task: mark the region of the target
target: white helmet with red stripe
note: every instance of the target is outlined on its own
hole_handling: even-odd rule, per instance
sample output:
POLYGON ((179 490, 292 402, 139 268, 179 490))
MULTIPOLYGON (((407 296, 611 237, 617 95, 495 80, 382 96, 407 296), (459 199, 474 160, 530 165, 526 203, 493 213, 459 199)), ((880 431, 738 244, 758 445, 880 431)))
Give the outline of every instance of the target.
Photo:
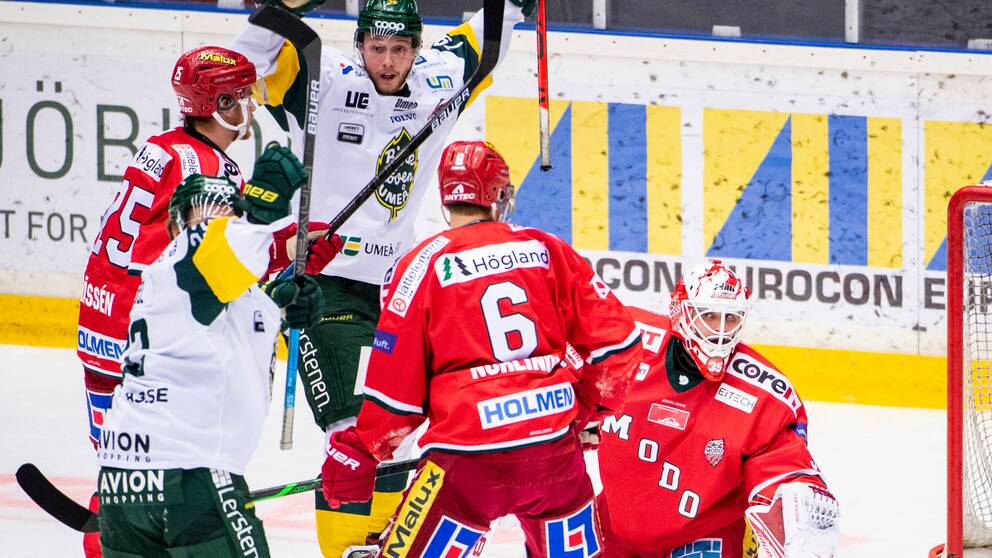
POLYGON ((730 359, 741 337, 744 322, 749 306, 750 291, 730 268, 724 266, 720 260, 711 260, 705 264, 690 269, 684 273, 671 296, 670 314, 673 326, 673 334, 679 338, 705 378, 714 381, 721 381, 730 359))

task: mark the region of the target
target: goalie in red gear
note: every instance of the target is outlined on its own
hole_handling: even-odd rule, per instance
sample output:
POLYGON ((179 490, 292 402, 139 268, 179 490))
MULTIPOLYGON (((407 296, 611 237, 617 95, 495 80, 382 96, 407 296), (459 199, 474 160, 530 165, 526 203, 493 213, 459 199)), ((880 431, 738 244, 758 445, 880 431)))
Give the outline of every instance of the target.
POLYGON ((687 271, 672 293, 669 317, 634 308, 629 309, 642 334, 644 356, 622 411, 602 421, 599 460, 603 490, 598 498, 606 541, 605 556, 626 558, 638 556, 673 558, 696 552, 726 557, 757 556, 758 545, 769 558, 835 557, 838 544, 837 506, 807 448, 807 419, 804 406, 785 375, 740 339, 748 310, 749 290, 730 268, 715 260, 687 271))
POLYGON ((470 550, 498 517, 514 513, 522 523, 529 557, 564 556, 565 550, 595 557, 602 547, 593 493, 576 432, 594 413, 618 409, 642 352, 638 333, 625 308, 573 249, 549 233, 503 223, 514 202, 506 164, 490 145, 480 142, 455 142, 445 150, 439 172, 442 203, 449 214, 451 229, 425 240, 399 260, 388 286, 364 386, 365 400, 355 426, 331 435, 322 474, 324 495, 333 504, 369 499, 376 462, 388 459, 401 441, 426 419, 430 421, 418 444, 426 451, 383 546, 384 556, 439 557, 470 550))

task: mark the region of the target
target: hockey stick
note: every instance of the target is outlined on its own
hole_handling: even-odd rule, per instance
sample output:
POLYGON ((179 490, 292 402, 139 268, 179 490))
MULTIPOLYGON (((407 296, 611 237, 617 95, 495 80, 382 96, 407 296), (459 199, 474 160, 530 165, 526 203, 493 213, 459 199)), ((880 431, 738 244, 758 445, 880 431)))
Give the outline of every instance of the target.
MULTIPOLYGON (((249 498, 252 501, 245 505, 248 509, 254 507, 257 502, 320 489, 321 485, 321 476, 311 480, 288 483, 287 484, 251 491, 249 498)), ((415 469, 420 459, 416 458, 378 466, 376 473, 376 478, 380 478, 405 473, 415 469)))
MULTIPOLYGON (((77 503, 52 484, 36 466, 30 463, 25 463, 19 467, 15 475, 18 484, 25 493, 44 511, 67 526, 79 532, 90 533, 99 531, 98 514, 77 503)), ((322 480, 318 477, 311 480, 291 483, 249 492, 247 508, 253 507, 256 502, 319 489, 322 480)), ((416 468, 420 458, 383 465, 377 468, 377 478, 408 472, 416 468)))
POLYGON ((547 26, 546 17, 546 0, 538 0, 538 8, 536 22, 538 81, 539 128, 541 171, 547 171, 551 169, 550 134, 549 96, 548 75, 547 26))
MULTIPOLYGON (((294 275, 298 278, 304 274, 306 264, 313 162, 314 158, 317 114, 320 84, 321 42, 317 34, 301 19, 283 9, 270 5, 266 5, 249 17, 249 22, 284 37, 302 54, 305 62, 308 82, 307 101, 303 123, 304 141, 303 164, 307 174, 307 180, 300 190, 299 210, 294 275)), ((292 329, 290 335, 285 387, 284 408, 280 444, 280 450, 292 449, 295 412, 296 381, 298 373, 298 356, 299 330, 292 329)))
POLYGON ((59 490, 32 463, 27 463, 20 466, 15 474, 17 482, 24 492, 43 510, 56 519, 74 530, 86 533, 99 531, 97 515, 88 509, 78 504, 59 490))

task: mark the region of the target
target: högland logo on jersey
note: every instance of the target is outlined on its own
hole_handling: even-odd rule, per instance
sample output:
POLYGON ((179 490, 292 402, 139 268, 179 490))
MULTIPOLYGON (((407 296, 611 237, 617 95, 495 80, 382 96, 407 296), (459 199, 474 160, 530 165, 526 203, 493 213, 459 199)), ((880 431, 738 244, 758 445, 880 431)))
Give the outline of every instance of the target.
POLYGON ((434 265, 441 286, 445 287, 517 269, 541 267, 547 269, 549 265, 549 257, 547 247, 537 239, 527 241, 511 242, 485 246, 460 252, 452 252, 437 260, 434 265))
MULTIPOLYGON (((415 150, 402 162, 394 173, 376 190, 375 195, 378 202, 390 211, 388 222, 396 219, 400 211, 405 208, 409 198, 418 164, 418 152, 415 150)), ((410 143, 412 138, 409 132, 404 127, 398 135, 391 139, 380 153, 375 171, 377 174, 397 157, 404 147, 410 143)))
POLYGON ((672 428, 680 430, 685 430, 690 416, 690 412, 661 404, 653 403, 649 411, 648 417, 648 421, 663 425, 672 428))
POLYGON ((725 452, 725 443, 724 439, 715 439, 708 441, 704 449, 704 456, 711 466, 715 468, 723 459, 725 452))

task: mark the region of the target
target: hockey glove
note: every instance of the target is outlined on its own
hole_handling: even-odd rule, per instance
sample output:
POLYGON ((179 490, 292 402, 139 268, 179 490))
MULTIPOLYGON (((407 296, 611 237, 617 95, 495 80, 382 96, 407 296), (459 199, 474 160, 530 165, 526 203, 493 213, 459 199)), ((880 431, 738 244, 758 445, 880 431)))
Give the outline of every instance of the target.
POLYGON ((286 327, 297 329, 312 327, 320 322, 324 300, 322 291, 312 277, 305 275, 298 278, 292 277, 271 281, 263 287, 265 291, 279 307, 285 309, 285 323, 286 327))
POLYGON ((375 480, 377 463, 357 434, 354 426, 330 433, 326 447, 326 457, 321 470, 322 490, 326 500, 333 509, 345 503, 354 502, 364 502, 371 499, 375 480))
POLYGON ((840 536, 838 523, 839 513, 838 503, 830 492, 820 486, 798 482, 781 484, 776 491, 772 503, 765 505, 752 505, 745 510, 745 515, 757 537, 763 556, 774 558, 834 558, 837 554, 840 536))
MULTIPOLYGON (((306 275, 318 275, 343 248, 343 242, 336 233, 330 239, 326 238, 326 232, 329 227, 327 223, 309 222, 308 237, 311 241, 307 258, 307 263, 305 271, 306 275)), ((265 276, 281 273, 295 259, 297 226, 293 224, 273 234, 274 240, 270 248, 270 264, 265 276)))
POLYGON ((536 6, 536 0, 509 0, 512 4, 521 8, 524 16, 528 17, 532 15, 536 6))
POLYGON ((306 14, 320 6, 325 4, 326 0, 287 0, 283 1, 279 0, 260 0, 259 3, 281 7, 300 17, 306 14))
POLYGON ((302 164, 289 149, 271 142, 256 161, 251 180, 245 187, 245 203, 250 222, 268 224, 288 215, 290 211, 290 201, 293 195, 307 180, 307 174, 302 164))

